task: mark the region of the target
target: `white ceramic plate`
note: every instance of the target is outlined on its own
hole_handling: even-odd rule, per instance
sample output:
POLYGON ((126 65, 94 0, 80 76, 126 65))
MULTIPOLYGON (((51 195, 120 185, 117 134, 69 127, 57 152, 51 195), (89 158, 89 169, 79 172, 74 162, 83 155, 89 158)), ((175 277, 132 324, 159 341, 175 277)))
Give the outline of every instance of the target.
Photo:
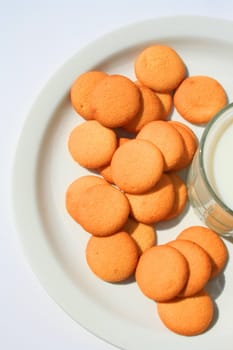
MULTIPOLYGON (((33 269, 43 285, 51 296, 70 316, 96 335, 121 348, 128 349, 172 349, 176 348, 180 350, 209 348, 214 349, 232 349, 233 337, 232 321, 233 279, 231 258, 224 273, 208 287, 216 303, 216 316, 212 327, 204 334, 194 337, 179 336, 166 329, 157 316, 155 303, 142 295, 135 283, 109 284, 98 279, 91 273, 86 264, 84 251, 88 236, 67 214, 64 207, 64 195, 67 187, 75 178, 87 172, 72 161, 67 149, 67 139, 72 128, 83 120, 73 111, 69 102, 69 89, 75 78, 82 72, 93 69, 101 69, 111 73, 125 74, 134 80, 133 63, 138 52, 151 43, 161 43, 172 46, 181 56, 185 62, 191 75, 202 74, 213 76, 221 82, 227 91, 230 101, 233 97, 233 23, 215 19, 186 17, 157 19, 135 24, 111 33, 89 45, 73 57, 50 79, 33 106, 23 129, 16 154, 13 178, 13 200, 17 227, 26 253, 33 269)), ((182 219, 158 226, 158 244, 175 238, 179 231, 189 225, 201 224, 189 208, 182 219)), ((231 256, 233 248, 231 241, 226 241, 231 256)), ((194 129, 200 136, 202 128, 194 129)), ((175 112, 171 118, 179 119, 175 112)))

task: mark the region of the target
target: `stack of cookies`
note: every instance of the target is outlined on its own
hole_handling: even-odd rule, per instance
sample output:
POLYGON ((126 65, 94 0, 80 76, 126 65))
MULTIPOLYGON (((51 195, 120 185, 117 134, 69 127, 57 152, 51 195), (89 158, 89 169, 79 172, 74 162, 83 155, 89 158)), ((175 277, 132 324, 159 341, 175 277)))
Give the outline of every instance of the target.
POLYGON ((157 308, 160 318, 167 327, 176 333, 188 336, 200 334, 206 330, 210 325, 213 319, 214 313, 214 304, 211 297, 205 289, 208 281, 218 276, 223 269, 226 263, 228 254, 225 245, 218 235, 210 229, 200 226, 193 226, 186 229, 179 234, 175 240, 171 241, 164 245, 155 246, 146 250, 141 257, 138 263, 135 274, 137 283, 144 295, 157 302, 157 308))
POLYGON ((91 235, 86 248, 86 257, 88 265, 95 275, 107 282, 120 282, 135 274, 139 287, 146 296, 158 302, 158 313, 167 327, 178 333, 186 335, 199 334, 208 328, 213 316, 213 304, 209 296, 203 289, 209 279, 217 275, 226 263, 227 254, 225 246, 220 238, 212 231, 202 228, 190 228, 191 232, 196 232, 194 238, 183 232, 178 239, 161 246, 156 246, 156 233, 154 225, 159 222, 174 219, 182 213, 187 203, 187 189, 185 183, 177 172, 189 166, 191 162, 198 145, 197 138, 189 126, 180 122, 168 120, 174 106, 182 117, 191 123, 202 124, 210 120, 227 102, 226 94, 222 86, 213 78, 204 76, 186 77, 187 71, 182 60, 175 50, 165 45, 152 45, 141 52, 135 60, 135 82, 122 75, 109 75, 105 72, 91 71, 84 73, 78 77, 71 88, 71 102, 76 112, 86 120, 72 130, 68 142, 68 149, 74 161, 98 175, 92 174, 78 178, 68 188, 66 194, 66 208, 71 217, 91 235), (192 331, 184 327, 188 318, 193 318, 193 311, 199 306, 205 310, 202 324, 193 321, 192 331), (210 235, 220 250, 212 255, 207 243, 202 244, 202 238, 210 235), (214 264, 219 253, 224 256, 219 266, 214 264))

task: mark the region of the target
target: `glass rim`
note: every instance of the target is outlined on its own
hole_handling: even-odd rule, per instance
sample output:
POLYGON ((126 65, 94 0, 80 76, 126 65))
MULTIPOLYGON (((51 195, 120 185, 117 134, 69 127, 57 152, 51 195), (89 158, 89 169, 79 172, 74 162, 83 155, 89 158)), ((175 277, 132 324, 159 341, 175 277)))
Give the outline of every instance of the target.
POLYGON ((232 109, 233 111, 233 103, 230 103, 216 114, 207 125, 202 135, 200 140, 199 147, 198 155, 200 163, 200 171, 203 178, 210 193, 213 198, 221 208, 231 215, 233 216, 233 210, 228 207, 219 197, 214 190, 209 181, 205 170, 204 161, 204 150, 206 142, 209 132, 219 119, 230 110, 232 109))

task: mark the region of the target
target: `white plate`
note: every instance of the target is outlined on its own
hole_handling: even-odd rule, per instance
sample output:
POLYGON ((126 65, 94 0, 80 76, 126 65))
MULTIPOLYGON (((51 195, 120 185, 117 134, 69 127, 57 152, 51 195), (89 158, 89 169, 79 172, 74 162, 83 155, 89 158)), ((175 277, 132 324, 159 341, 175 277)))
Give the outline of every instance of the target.
MULTIPOLYGON (((110 284, 97 279, 89 270, 86 264, 84 251, 88 236, 67 214, 64 207, 64 194, 68 185, 77 177, 87 172, 72 161, 67 149, 67 138, 72 128, 83 120, 72 109, 69 102, 69 89, 75 78, 84 71, 94 69, 102 69, 110 73, 124 74, 134 79, 133 66, 134 59, 140 50, 151 43, 162 43, 172 46, 183 58, 191 75, 202 74, 213 76, 221 82, 226 89, 230 101, 233 96, 233 22, 204 18, 177 17, 152 20, 132 25, 109 34, 93 43, 75 55, 50 79, 33 106, 24 127, 17 149, 13 177, 13 200, 17 227, 26 253, 33 269, 43 285, 51 296, 71 317, 96 335, 121 348, 128 349, 172 349, 176 346, 179 350, 208 348, 215 349, 232 349, 233 337, 232 322, 233 278, 232 263, 229 259, 226 271, 208 288, 216 301, 216 315, 213 326, 204 334, 194 337, 185 337, 174 334, 165 328, 157 316, 155 303, 142 295, 135 283, 110 284)), ((158 225, 158 242, 162 243, 176 237, 180 230, 189 225, 201 224, 189 208, 182 220, 163 225, 158 225)), ((233 248, 231 241, 225 241, 232 256, 233 248)), ((201 133, 202 129, 196 127, 197 134, 201 133)), ((180 118, 174 113, 173 118, 180 118)))

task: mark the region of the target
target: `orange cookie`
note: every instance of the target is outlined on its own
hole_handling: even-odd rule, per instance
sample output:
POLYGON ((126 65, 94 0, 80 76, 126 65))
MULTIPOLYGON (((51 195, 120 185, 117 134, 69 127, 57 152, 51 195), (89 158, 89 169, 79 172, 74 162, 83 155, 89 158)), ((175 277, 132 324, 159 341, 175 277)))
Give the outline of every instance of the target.
POLYGON ((157 304, 157 308, 159 316, 164 325, 172 331, 179 334, 187 336, 192 336, 200 334, 207 330, 210 325, 214 315, 214 307, 213 302, 211 298, 205 291, 202 291, 197 294, 191 297, 185 298, 177 298, 171 301, 167 302, 161 302, 157 304))
POLYGON ((112 158, 111 165, 112 176, 115 184, 121 189, 129 193, 143 193, 154 187, 161 177, 163 172, 164 162, 163 157, 159 149, 150 142, 143 140, 135 139, 125 143, 117 149, 112 158))
POLYGON ((194 124, 204 124, 211 120, 227 103, 227 98, 226 93, 223 87, 214 79, 210 77, 206 76, 193 76, 185 79, 181 84, 176 91, 174 95, 174 104, 177 110, 183 118, 194 124))
MULTIPOLYGON (((112 176, 111 163, 108 164, 98 169, 100 174, 104 177, 105 180, 112 184, 114 184, 114 182, 112 176)), ((118 147, 119 147, 125 143, 131 140, 131 139, 124 137, 120 137, 118 140, 118 147)))
POLYGON ((118 127, 125 125, 131 121, 137 114, 141 106, 141 95, 139 90, 137 86, 129 79, 121 75, 112 75, 106 77, 99 82, 96 86, 91 96, 91 103, 94 117, 104 126, 113 128, 118 127))
POLYGON ((118 141, 118 146, 122 146, 123 144, 131 140, 131 139, 124 137, 120 137, 118 141))
MULTIPOLYGON (((151 90, 159 99, 162 105, 163 112, 159 119, 165 120, 168 117, 172 110, 173 104, 173 98, 171 93, 169 92, 163 92, 165 93, 160 92, 156 92, 152 90, 151 90)), ((145 87, 144 85, 137 80, 136 79, 135 84, 139 87, 145 87)))
POLYGON ((146 249, 150 248, 156 244, 156 232, 153 225, 147 225, 136 221, 129 217, 126 223, 123 228, 123 232, 124 231, 130 234, 131 236, 135 241, 138 247, 139 252, 140 256, 146 249))
POLYGON ((186 259, 188 263, 189 269, 189 275, 188 280, 184 288, 179 295, 185 297, 191 296, 202 290, 204 288, 210 277, 212 266, 211 260, 208 254, 197 244, 191 241, 178 239, 180 240, 175 240, 168 243, 168 245, 178 250, 186 259))
POLYGON ((163 174, 160 180, 153 189, 143 194, 131 194, 125 193, 129 201, 131 209, 131 215, 138 221, 147 224, 152 224, 161 221, 166 218, 172 209, 174 203, 175 195, 174 187, 171 179, 167 174, 163 174))
POLYGON ((182 60, 175 50, 170 47, 163 45, 153 45, 146 48, 140 53, 136 59, 135 64, 135 73, 137 78, 141 83, 150 88, 156 91, 161 92, 166 92, 174 90, 181 82, 184 78, 186 74, 186 69, 184 64, 182 60))
POLYGON ((136 281, 140 289, 147 297, 157 301, 164 301, 169 300, 177 296, 185 286, 189 274, 187 262, 183 255, 176 249, 166 245, 159 246, 155 246, 146 250, 140 257, 136 270, 136 281))
POLYGON ((92 234, 96 236, 107 236, 115 233, 120 230, 127 221, 130 209, 128 201, 125 195, 117 189, 108 184, 106 185, 96 185, 89 188, 83 192, 82 196, 79 200, 77 204, 77 213, 79 220, 80 225, 87 231, 92 234))
POLYGON ((226 247, 222 239, 213 231, 205 227, 199 226, 191 226, 184 230, 178 235, 177 239, 190 240, 198 244, 207 252, 211 259, 212 263, 212 267, 211 278, 215 277, 221 272, 225 265, 227 260, 228 255, 226 247))
POLYGON ((98 169, 100 174, 103 176, 106 181, 112 184, 114 183, 112 176, 111 166, 111 162, 110 164, 104 166, 98 169))
POLYGON ((179 163, 183 155, 184 150, 184 146, 183 141, 179 132, 166 121, 153 121, 144 126, 138 134, 136 138, 139 139, 143 139, 151 142, 159 148, 162 153, 164 157, 165 165, 165 171, 173 170, 179 163))
POLYGON ((119 232, 115 234, 108 237, 96 237, 92 236, 89 240, 86 249, 86 259, 89 266, 93 273, 103 280, 110 282, 119 282, 124 280, 130 277, 135 271, 138 259, 138 250, 136 245, 133 239, 125 232, 119 232))
POLYGON ((175 197, 173 206, 170 212, 166 218, 164 219, 166 220, 170 220, 175 218, 180 215, 183 211, 187 202, 187 189, 186 185, 179 175, 178 175, 174 173, 169 173, 169 175, 173 183, 175 193, 175 197))
POLYGON ((113 130, 107 128, 103 126, 98 122, 94 120, 90 120, 83 123, 74 128, 69 137, 68 144, 68 148, 70 153, 74 160, 78 162, 82 166, 87 168, 92 169, 98 168, 107 164, 111 161, 112 156, 114 152, 117 147, 117 139, 116 135, 113 130))
POLYGON ((91 71, 84 73, 79 76, 72 85, 70 93, 71 103, 75 110, 83 117, 88 120, 93 119, 93 113, 90 102, 90 97, 93 90, 97 83, 105 77, 107 76, 107 74, 103 72, 99 71, 91 71))
POLYGON ((157 120, 163 119, 163 115, 164 111, 163 106, 160 100, 154 92, 148 88, 144 86, 139 86, 139 89, 141 93, 141 107, 139 113, 133 118, 134 119, 124 126, 124 129, 128 131, 129 132, 136 133, 140 131, 141 130, 143 126, 152 121, 157 120))
POLYGON ((196 135, 190 127, 183 123, 175 120, 171 120, 173 121, 170 121, 175 128, 176 125, 178 129, 178 126, 181 130, 181 128, 186 130, 191 136, 198 146, 198 140, 196 135))
POLYGON ((172 110, 173 104, 173 99, 171 93, 162 93, 156 92, 156 94, 159 98, 162 104, 163 108, 163 115, 161 119, 165 120, 170 114, 172 110))
POLYGON ((105 180, 97 176, 87 175, 88 176, 83 176, 77 179, 69 185, 69 186, 66 192, 66 208, 68 212, 73 219, 78 222, 77 208, 77 204, 84 191, 88 188, 95 185, 100 184, 106 184, 105 180))
POLYGON ((198 145, 196 137, 193 137, 193 133, 189 132, 187 129, 187 127, 183 127, 181 123, 173 121, 169 121, 169 122, 180 134, 183 140, 184 145, 184 149, 183 156, 180 161, 175 170, 180 170, 188 166, 191 162, 196 151, 198 145))

